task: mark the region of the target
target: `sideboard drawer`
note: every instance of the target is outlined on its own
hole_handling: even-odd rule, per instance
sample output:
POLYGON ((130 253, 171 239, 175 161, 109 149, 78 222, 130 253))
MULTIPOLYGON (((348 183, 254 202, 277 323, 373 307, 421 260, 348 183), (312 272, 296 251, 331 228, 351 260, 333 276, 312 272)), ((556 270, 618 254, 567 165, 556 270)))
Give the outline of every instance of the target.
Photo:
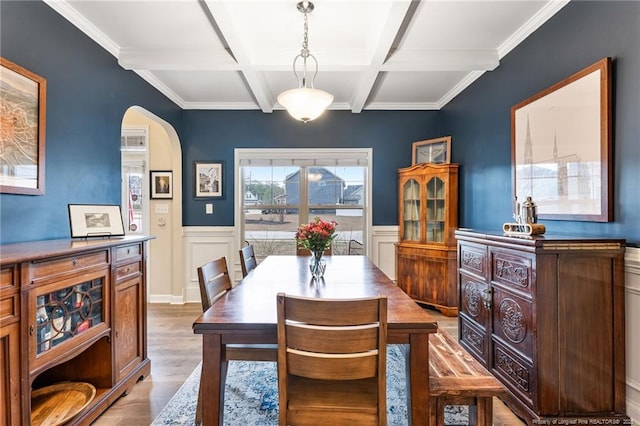
POLYGON ((11 319, 19 319, 19 294, 14 294, 13 296, 6 298, 0 299, 0 323, 3 324, 7 321, 10 322, 11 319))
POLYGON ((141 262, 134 262, 129 264, 123 265, 118 267, 116 271, 116 281, 118 282, 126 280, 141 273, 141 262))
POLYGON ((12 265, 2 268, 0 271, 0 289, 3 295, 7 292, 17 289, 17 282, 15 274, 16 268, 12 265))
POLYGON ((141 244, 137 244, 131 245, 116 248, 116 254, 115 258, 116 262, 121 262, 121 261, 133 258, 140 256, 142 252, 142 248, 141 244))
POLYGON ((61 274, 66 274, 92 267, 107 265, 109 264, 109 252, 106 250, 92 253, 73 255, 49 261, 39 262, 34 262, 30 269, 32 282, 44 278, 61 274))

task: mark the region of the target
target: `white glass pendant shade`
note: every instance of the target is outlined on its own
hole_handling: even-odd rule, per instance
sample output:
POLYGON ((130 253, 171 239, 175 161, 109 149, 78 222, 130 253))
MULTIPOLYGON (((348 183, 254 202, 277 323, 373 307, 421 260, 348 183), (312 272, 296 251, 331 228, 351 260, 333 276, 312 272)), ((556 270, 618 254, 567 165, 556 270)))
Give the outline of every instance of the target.
POLYGON ((311 88, 303 87, 285 91, 280 94, 277 99, 280 104, 288 111, 291 116, 300 121, 307 122, 315 119, 321 115, 324 111, 333 101, 334 96, 322 90, 311 88))

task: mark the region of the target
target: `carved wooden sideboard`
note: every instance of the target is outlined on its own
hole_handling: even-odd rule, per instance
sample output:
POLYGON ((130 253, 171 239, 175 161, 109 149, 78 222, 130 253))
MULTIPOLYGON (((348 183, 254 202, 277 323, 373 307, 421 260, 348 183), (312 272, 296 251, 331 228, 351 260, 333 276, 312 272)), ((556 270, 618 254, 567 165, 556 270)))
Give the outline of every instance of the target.
POLYGON ((150 367, 146 346, 146 242, 149 237, 125 237, 121 238, 90 240, 54 240, 4 245, 0 247, 0 374, 3 391, 0 395, 0 423, 8 425, 22 425, 31 423, 31 391, 53 384, 70 381, 88 382, 96 388, 96 395, 90 403, 67 424, 89 424, 141 378, 149 375, 150 367))
POLYGON ((624 240, 555 236, 539 236, 520 238, 458 229, 458 281, 460 292, 459 336, 462 346, 487 367, 505 386, 508 392, 507 403, 514 412, 529 423, 549 424, 560 419, 592 419, 605 422, 588 424, 629 424, 625 412, 625 379, 624 240))

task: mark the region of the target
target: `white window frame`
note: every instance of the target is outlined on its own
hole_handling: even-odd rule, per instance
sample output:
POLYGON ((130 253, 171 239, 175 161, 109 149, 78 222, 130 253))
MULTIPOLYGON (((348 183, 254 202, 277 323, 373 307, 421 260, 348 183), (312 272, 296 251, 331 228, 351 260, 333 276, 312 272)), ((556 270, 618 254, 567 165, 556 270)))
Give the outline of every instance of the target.
MULTIPOLYGON (((234 213, 237 247, 244 245, 242 212, 243 200, 243 184, 240 171, 241 164, 249 164, 259 166, 278 166, 293 165, 294 160, 297 165, 316 166, 330 166, 329 161, 339 159, 339 165, 366 166, 366 173, 364 179, 365 190, 363 212, 363 241, 365 248, 365 255, 370 257, 371 253, 372 221, 372 193, 371 186, 373 173, 372 169, 373 161, 373 148, 299 148, 295 149, 287 148, 235 148, 234 153, 234 213)), ((306 185, 301 185, 301 197, 306 194, 306 185)))
MULTIPOLYGON (((128 219, 124 216, 128 213, 124 207, 128 202, 128 192, 125 192, 125 183, 122 177, 125 167, 129 166, 134 167, 140 167, 143 171, 142 198, 143 196, 142 212, 143 218, 142 233, 149 234, 150 230, 150 211, 149 166, 149 126, 145 125, 138 125, 134 126, 121 126, 121 137, 144 137, 144 144, 140 149, 130 150, 121 150, 121 202, 123 219, 123 223, 128 223, 128 219)), ((128 227, 124 227, 126 235, 130 233, 128 227)), ((132 233, 136 235, 141 233, 132 233)))

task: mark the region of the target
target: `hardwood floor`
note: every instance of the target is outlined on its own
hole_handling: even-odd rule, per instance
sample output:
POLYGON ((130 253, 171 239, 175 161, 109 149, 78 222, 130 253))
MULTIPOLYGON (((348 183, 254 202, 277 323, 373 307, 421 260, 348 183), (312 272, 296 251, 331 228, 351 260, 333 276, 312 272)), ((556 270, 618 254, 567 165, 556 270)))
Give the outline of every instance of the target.
POLYGON ((120 398, 100 417, 92 424, 104 426, 148 426, 193 371, 202 358, 202 337, 193 333, 192 322, 203 312, 200 303, 181 305, 157 304, 148 304, 148 356, 151 361, 151 374, 146 378, 135 385, 129 394, 120 398))
MULTIPOLYGON (((92 424, 100 426, 144 426, 149 425, 198 364, 201 359, 201 336, 193 334, 192 327, 193 320, 201 313, 201 304, 170 305, 166 304, 148 304, 148 355, 151 360, 151 374, 145 379, 137 383, 128 395, 121 397, 98 419, 92 424)), ((498 399, 494 397, 494 426, 518 426, 526 424, 519 419, 498 399)), ((439 326, 447 330, 456 337, 458 325, 457 317, 446 317, 434 310, 428 310, 438 321, 439 326)))

